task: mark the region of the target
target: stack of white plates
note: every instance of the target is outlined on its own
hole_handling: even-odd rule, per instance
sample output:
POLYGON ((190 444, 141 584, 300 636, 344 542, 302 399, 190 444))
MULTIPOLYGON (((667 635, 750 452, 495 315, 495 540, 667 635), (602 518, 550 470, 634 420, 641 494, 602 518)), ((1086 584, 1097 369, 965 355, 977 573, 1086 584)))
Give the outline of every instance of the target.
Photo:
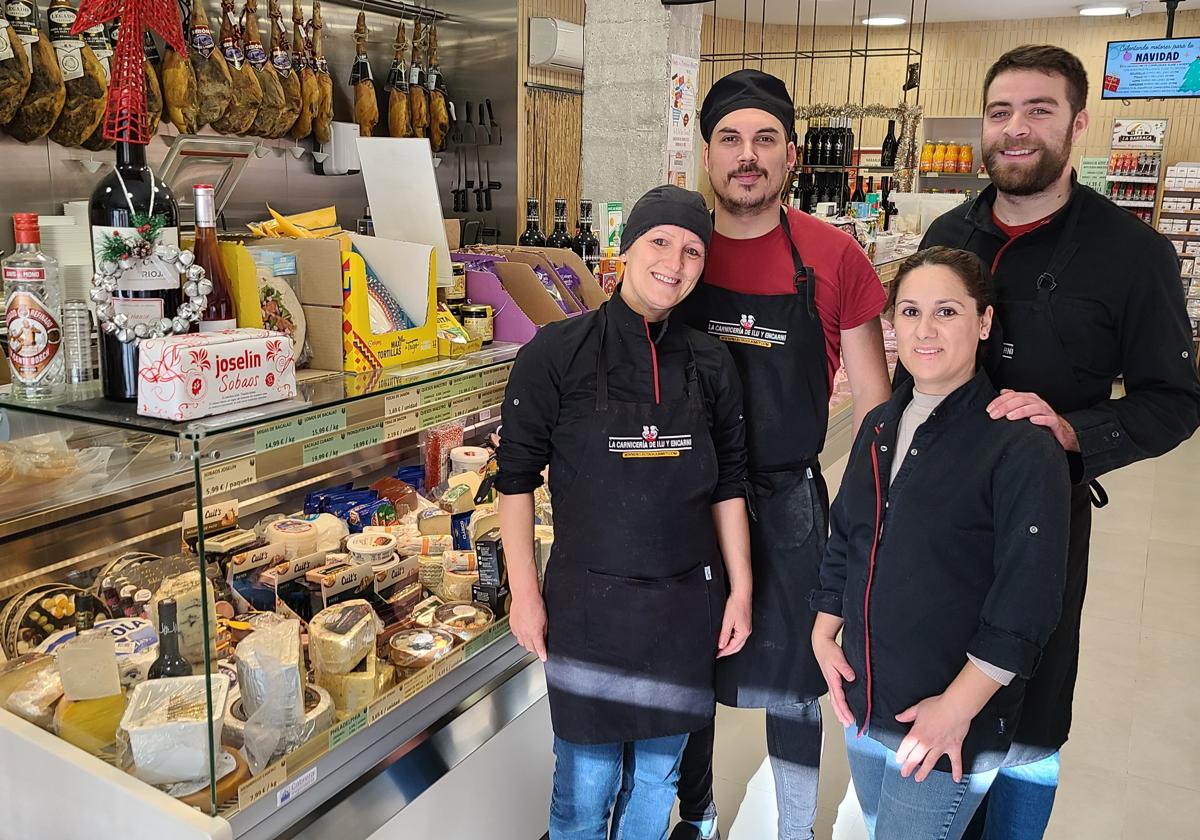
POLYGON ((80 299, 87 300, 93 271, 93 263, 90 226, 86 223, 86 212, 82 219, 77 215, 51 216, 39 216, 43 251, 59 262, 64 285, 64 300, 80 299))

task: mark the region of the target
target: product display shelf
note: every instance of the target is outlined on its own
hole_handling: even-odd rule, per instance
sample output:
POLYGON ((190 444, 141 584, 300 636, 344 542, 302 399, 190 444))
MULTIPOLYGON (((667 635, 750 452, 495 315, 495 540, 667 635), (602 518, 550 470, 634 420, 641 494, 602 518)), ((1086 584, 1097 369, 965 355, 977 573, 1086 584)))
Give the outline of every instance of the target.
POLYGON ((960 173, 938 172, 926 172, 920 174, 920 178, 952 178, 982 180, 990 180, 990 176, 985 172, 960 173))
MULTIPOLYGON (((94 467, 89 504, 66 487, 39 496, 37 508, 0 518, 0 598, 36 585, 96 589, 98 572, 123 553, 135 550, 179 555, 180 523, 188 511, 236 513, 240 527, 251 527, 266 514, 298 512, 308 491, 349 481, 361 487, 418 458, 420 431, 451 420, 461 421, 470 440, 496 428, 509 368, 519 346, 498 344, 469 356, 369 374, 332 376, 305 382, 297 400, 180 425, 140 417, 127 406, 100 401, 87 394, 48 405, 26 405, 0 395, 18 447, 28 434, 54 436, 75 454, 86 448, 108 448, 122 456, 94 467)), ((0 712, 0 740, 6 755, 0 781, 14 796, 13 824, 57 836, 80 836, 94 820, 53 808, 52 792, 69 779, 94 800, 114 803, 110 824, 124 836, 275 838, 330 801, 351 795, 355 779, 402 762, 406 753, 523 670, 530 660, 510 635, 504 618, 444 659, 402 681, 237 787, 229 797, 218 803, 215 758, 208 749, 209 792, 199 815, 176 799, 5 710, 0 712), (171 829, 147 836, 140 826, 169 825, 171 829)), ((195 536, 196 555, 165 560, 198 570, 200 604, 213 586, 205 572, 209 560, 203 524, 195 536)), ((206 675, 205 708, 225 719, 225 708, 213 709, 216 666, 207 649, 193 671, 206 675)), ((201 608, 203 633, 216 636, 207 613, 201 608)), ((20 637, 34 647, 39 641, 36 633, 20 637)))
POLYGON ((1158 184, 1159 180, 1158 177, 1144 176, 1107 175, 1105 180, 1110 183, 1119 182, 1125 182, 1147 184, 1158 184))
POLYGON ((1152 209, 1157 205, 1154 201, 1144 201, 1126 200, 1114 199, 1112 202, 1119 206, 1133 208, 1139 208, 1152 209))

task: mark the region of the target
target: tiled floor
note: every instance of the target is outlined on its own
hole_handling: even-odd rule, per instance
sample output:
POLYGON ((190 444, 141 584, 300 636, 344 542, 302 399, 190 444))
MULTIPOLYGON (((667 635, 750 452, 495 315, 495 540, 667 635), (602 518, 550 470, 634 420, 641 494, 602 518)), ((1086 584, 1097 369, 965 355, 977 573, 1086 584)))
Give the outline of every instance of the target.
MULTIPOLYGON (((1180 840, 1196 836, 1196 813, 1200 813, 1200 435, 1161 459, 1140 463, 1103 479, 1111 500, 1109 507, 1095 513, 1072 738, 1063 751, 1063 780, 1048 833, 1049 840, 1180 840)), ((776 836, 774 790, 764 748, 763 712, 721 709, 718 716, 715 774, 717 803, 724 834, 729 840, 769 840, 776 836)), ((861 840, 865 835, 852 797, 847 798, 848 769, 835 720, 835 732, 827 733, 819 797, 816 837, 861 840)), ((833 491, 845 464, 838 462, 826 473, 833 491)))

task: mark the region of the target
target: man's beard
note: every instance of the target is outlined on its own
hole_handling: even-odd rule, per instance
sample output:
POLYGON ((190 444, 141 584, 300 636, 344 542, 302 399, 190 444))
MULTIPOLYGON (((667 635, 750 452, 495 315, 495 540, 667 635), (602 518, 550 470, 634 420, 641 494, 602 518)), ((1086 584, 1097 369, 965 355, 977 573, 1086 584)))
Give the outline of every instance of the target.
POLYGON ((779 204, 786 173, 776 182, 768 171, 758 167, 741 167, 728 175, 723 188, 713 185, 715 195, 723 210, 734 216, 754 216, 765 209, 779 204), (769 187, 765 194, 759 195, 747 191, 733 179, 737 174, 757 173, 761 175, 769 187))
POLYGON ((1057 150, 1043 143, 1034 145, 1012 143, 1002 140, 984 149, 984 160, 988 175, 999 191, 1010 195, 1027 196, 1042 192, 1052 185, 1061 175, 1071 157, 1072 141, 1068 130, 1057 150), (1039 159, 1033 166, 1011 165, 1005 162, 1002 152, 1014 149, 1034 149, 1041 152, 1039 159))

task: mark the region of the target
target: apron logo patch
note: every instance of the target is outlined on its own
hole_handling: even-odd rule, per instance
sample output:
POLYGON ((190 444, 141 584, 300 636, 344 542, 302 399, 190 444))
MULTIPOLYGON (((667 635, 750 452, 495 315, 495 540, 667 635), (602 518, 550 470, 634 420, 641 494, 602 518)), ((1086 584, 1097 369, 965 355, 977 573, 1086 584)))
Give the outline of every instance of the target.
POLYGON ((1002 346, 1002 359, 1011 360, 1014 358, 1014 344, 1006 342, 1002 346))
POLYGON ((662 434, 656 425, 644 425, 641 434, 636 437, 609 437, 608 446, 610 453, 619 454, 623 458, 678 457, 684 452, 693 449, 692 435, 673 435, 662 434))
POLYGON ((787 331, 758 326, 754 314, 741 314, 737 323, 710 320, 707 329, 708 333, 723 341, 769 348, 786 345, 787 331))

